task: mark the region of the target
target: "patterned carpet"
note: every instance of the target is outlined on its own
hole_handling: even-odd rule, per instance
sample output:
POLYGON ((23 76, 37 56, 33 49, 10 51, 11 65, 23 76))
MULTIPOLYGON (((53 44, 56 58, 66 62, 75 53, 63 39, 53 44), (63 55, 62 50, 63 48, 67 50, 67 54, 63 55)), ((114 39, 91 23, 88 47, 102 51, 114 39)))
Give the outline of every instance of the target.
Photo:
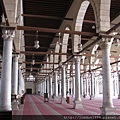
MULTIPOLYGON (((61 104, 60 101, 60 95, 58 101, 54 101, 52 98, 48 100, 50 101, 44 103, 44 98, 42 96, 36 95, 26 95, 25 100, 25 101, 24 105, 20 104, 19 106, 20 110, 15 110, 13 111, 13 115, 25 115, 22 117, 26 117, 24 116, 29 115, 29 120, 32 120, 32 117, 35 115, 36 115, 36 119, 34 118, 33 120, 43 120, 39 118, 37 118, 37 114, 38 115, 42 117, 42 115, 45 115, 46 119, 44 120, 51 120, 51 116, 54 115, 54 120, 56 120, 63 119, 58 115, 100 115, 101 113, 100 108, 102 105, 102 99, 89 100, 89 98, 83 98, 82 101, 83 108, 81 109, 73 109, 73 98, 70 99, 70 103, 68 104, 61 104)), ((116 109, 116 114, 120 114, 120 100, 118 99, 113 99, 113 102, 116 109)), ((25 120, 27 118, 25 118, 21 120, 25 120)))

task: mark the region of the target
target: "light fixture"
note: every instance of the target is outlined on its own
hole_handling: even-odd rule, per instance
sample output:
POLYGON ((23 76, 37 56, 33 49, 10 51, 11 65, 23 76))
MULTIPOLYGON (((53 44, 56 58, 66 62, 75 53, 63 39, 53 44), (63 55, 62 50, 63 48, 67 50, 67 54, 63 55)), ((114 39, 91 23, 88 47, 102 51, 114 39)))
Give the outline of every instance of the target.
POLYGON ((33 71, 32 67, 31 66, 30 71, 33 71))
POLYGON ((30 73, 27 79, 27 81, 32 82, 36 81, 35 80, 35 77, 30 73))
POLYGON ((94 48, 94 57, 98 57, 99 53, 97 49, 98 47, 98 45, 95 45, 94 48))
POLYGON ((57 42, 57 44, 61 45, 60 38, 61 33, 59 31, 59 38, 57 42))
POLYGON ((35 60, 33 58, 32 63, 33 66, 35 64, 35 60))
POLYGON ((119 32, 115 31, 114 30, 113 35, 117 35, 118 33, 119 32))
POLYGON ((96 49, 94 52, 94 56, 97 57, 98 57, 98 51, 96 49))
POLYGON ((81 51, 82 49, 82 44, 80 42, 78 45, 78 51, 81 51))
POLYGON ((34 55, 33 53, 32 62, 31 64, 34 65, 35 63, 34 55))
POLYGON ((82 57, 81 60, 81 64, 84 64, 83 59, 82 57))
POLYGON ((78 47, 78 51, 81 51, 82 49, 81 39, 79 35, 79 42, 78 47))
POLYGON ((40 47, 39 42, 37 39, 35 42, 34 40, 35 46, 34 44, 34 48, 38 49, 40 47))
POLYGON ((33 42, 35 43, 34 48, 38 49, 40 47, 38 39, 38 30, 36 33, 36 40, 33 42))
POLYGON ((119 46, 120 44, 119 43, 119 39, 114 39, 114 44, 115 46, 119 46))
POLYGON ((95 26, 93 24, 92 29, 95 29, 95 26))

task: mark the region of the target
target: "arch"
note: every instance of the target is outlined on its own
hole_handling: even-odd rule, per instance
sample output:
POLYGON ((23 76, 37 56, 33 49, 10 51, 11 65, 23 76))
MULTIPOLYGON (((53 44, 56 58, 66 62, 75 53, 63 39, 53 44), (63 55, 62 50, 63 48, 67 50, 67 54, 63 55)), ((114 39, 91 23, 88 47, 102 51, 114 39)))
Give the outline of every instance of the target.
POLYGON ((99 45, 97 43, 93 48, 91 52, 91 54, 95 55, 93 56, 91 56, 90 59, 90 64, 93 64, 93 66, 91 66, 91 68, 95 66, 94 65, 96 62, 98 64, 99 61, 95 61, 99 58, 97 58, 98 54, 99 54, 97 48, 98 50, 99 45))
POLYGON ((96 28, 97 32, 106 31, 110 29, 110 8, 111 0, 95 0, 97 1, 93 0, 89 0, 93 8, 95 17, 96 24, 96 28))
MULTIPOLYGON (((53 63, 53 54, 51 54, 50 57, 50 63, 53 63)), ((50 69, 52 69, 53 68, 53 64, 50 64, 50 69)))
MULTIPOLYGON (((59 55, 53 55, 54 62, 57 63, 59 62, 59 55)), ((55 53, 59 53, 60 51, 60 45, 56 43, 55 52, 55 53)), ((55 67, 59 66, 55 64, 54 67, 55 67)))
POLYGON ((82 29, 83 22, 85 14, 90 3, 89 1, 86 1, 82 2, 82 3, 78 12, 77 18, 76 21, 75 30, 77 31, 81 31, 82 29))
MULTIPOLYGON (((61 51, 61 53, 67 53, 67 47, 69 35, 70 34, 66 34, 66 32, 63 36, 62 46, 61 51)), ((66 55, 61 55, 61 62, 62 62, 66 61, 67 57, 66 55)), ((70 28, 68 27, 66 27, 65 30, 70 30, 70 28)))
MULTIPOLYGON (((82 27, 85 14, 90 3, 89 1, 83 1, 78 12, 78 14, 76 20, 75 27, 75 31, 82 31, 82 27)), ((79 37, 80 39, 79 35, 74 35, 74 48, 73 46, 74 52, 78 52, 78 51, 79 37)))

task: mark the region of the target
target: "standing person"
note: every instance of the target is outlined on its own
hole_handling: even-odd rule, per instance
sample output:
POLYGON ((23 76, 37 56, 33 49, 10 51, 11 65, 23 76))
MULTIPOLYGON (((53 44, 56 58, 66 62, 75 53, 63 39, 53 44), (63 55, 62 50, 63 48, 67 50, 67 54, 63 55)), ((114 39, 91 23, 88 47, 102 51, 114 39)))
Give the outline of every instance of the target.
POLYGON ((69 92, 67 90, 66 97, 66 102, 69 103, 70 103, 69 96, 69 92))

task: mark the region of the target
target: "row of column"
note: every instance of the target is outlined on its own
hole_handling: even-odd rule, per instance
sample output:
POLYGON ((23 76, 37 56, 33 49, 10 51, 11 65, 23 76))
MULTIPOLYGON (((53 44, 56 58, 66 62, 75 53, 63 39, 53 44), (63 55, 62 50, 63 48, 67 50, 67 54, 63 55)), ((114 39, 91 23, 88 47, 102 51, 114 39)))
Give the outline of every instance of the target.
POLYGON ((1 83, 0 90, 1 88, 0 99, 0 111, 10 111, 12 110, 11 101, 11 94, 16 94, 14 95, 21 94, 22 94, 22 90, 24 90, 25 89, 23 77, 21 71, 18 67, 18 55, 13 56, 13 64, 12 61, 12 48, 14 35, 14 31, 8 30, 3 30, 3 49, 2 64, 1 79, 1 83))
MULTIPOLYGON (((102 50, 102 60, 103 68, 102 66, 103 77, 103 81, 102 79, 103 85, 103 103, 101 108, 101 114, 104 115, 111 114, 115 114, 115 109, 113 105, 112 96, 113 96, 112 93, 113 93, 111 87, 113 83, 112 83, 113 81, 111 79, 111 74, 110 61, 109 57, 110 55, 110 51, 111 43, 109 39, 107 38, 102 39, 100 42, 100 46, 102 50)), ((85 89, 88 88, 88 81, 83 81, 87 83, 84 83, 84 85, 82 80, 80 77, 80 60, 77 56, 77 58, 75 58, 75 80, 72 81, 75 86, 73 90, 74 95, 75 93, 74 105, 73 107, 77 109, 81 109, 82 107, 81 98, 81 94, 88 94, 89 91, 90 95, 90 99, 94 99, 93 98, 96 93, 96 90, 98 94, 98 89, 96 88, 100 88, 98 86, 98 81, 94 76, 94 72, 92 72, 90 73, 91 77, 91 83, 89 84, 91 89, 85 89)), ((61 99, 61 103, 63 103, 65 102, 66 94, 66 81, 65 68, 63 64, 62 70, 62 74, 61 87, 59 88, 62 88, 61 99)), ((58 72, 54 72, 54 96, 56 97, 58 96, 57 73, 58 72)), ((120 85, 120 82, 119 83, 120 85)), ((52 83, 51 84, 52 86, 52 83)), ((68 85, 69 87, 69 84, 68 85)), ((50 94, 51 96, 51 93, 50 94)))
MULTIPOLYGON (((50 75, 45 81, 44 80, 41 82, 44 82, 44 86, 45 86, 44 89, 45 89, 44 92, 42 92, 44 90, 39 89, 41 87, 38 87, 38 90, 36 91, 41 91, 43 94, 45 91, 46 93, 46 81, 47 79, 47 88, 48 94, 50 90, 50 94, 48 95, 52 95, 54 93, 54 89, 56 93, 55 92, 55 96, 61 95, 62 89, 63 88, 62 84, 63 86, 64 85, 66 90, 63 90, 64 91, 69 91, 70 95, 72 95, 72 97, 75 97, 75 77, 68 78, 67 80, 66 75, 66 74, 64 71, 63 73, 65 73, 65 74, 61 75, 63 76, 62 80, 65 80, 65 83, 63 84, 62 83, 61 79, 58 79, 60 78, 57 73, 57 71, 55 75, 54 73, 54 78, 53 75, 50 75), (57 78, 57 89, 56 86, 54 85, 54 81, 51 80, 55 78, 56 75, 57 78), (64 77, 65 76, 65 79, 64 77)), ((90 97, 90 101, 91 100, 103 93, 102 88, 102 79, 98 78, 100 77, 95 77, 95 73, 94 72, 90 72, 90 73, 85 75, 81 77, 80 78, 80 84, 81 94, 80 92, 81 97, 88 97, 86 96, 90 97)), ((118 90, 118 79, 113 78, 115 79, 111 80, 113 81, 113 96, 117 96, 118 92, 119 88, 118 90)), ((64 65, 63 70, 65 71, 65 67, 64 65)), ((67 94, 63 95, 66 96, 66 95, 67 94)), ((40 82, 39 84, 41 85, 40 82)), ((63 98, 65 98, 64 96, 63 98)))

